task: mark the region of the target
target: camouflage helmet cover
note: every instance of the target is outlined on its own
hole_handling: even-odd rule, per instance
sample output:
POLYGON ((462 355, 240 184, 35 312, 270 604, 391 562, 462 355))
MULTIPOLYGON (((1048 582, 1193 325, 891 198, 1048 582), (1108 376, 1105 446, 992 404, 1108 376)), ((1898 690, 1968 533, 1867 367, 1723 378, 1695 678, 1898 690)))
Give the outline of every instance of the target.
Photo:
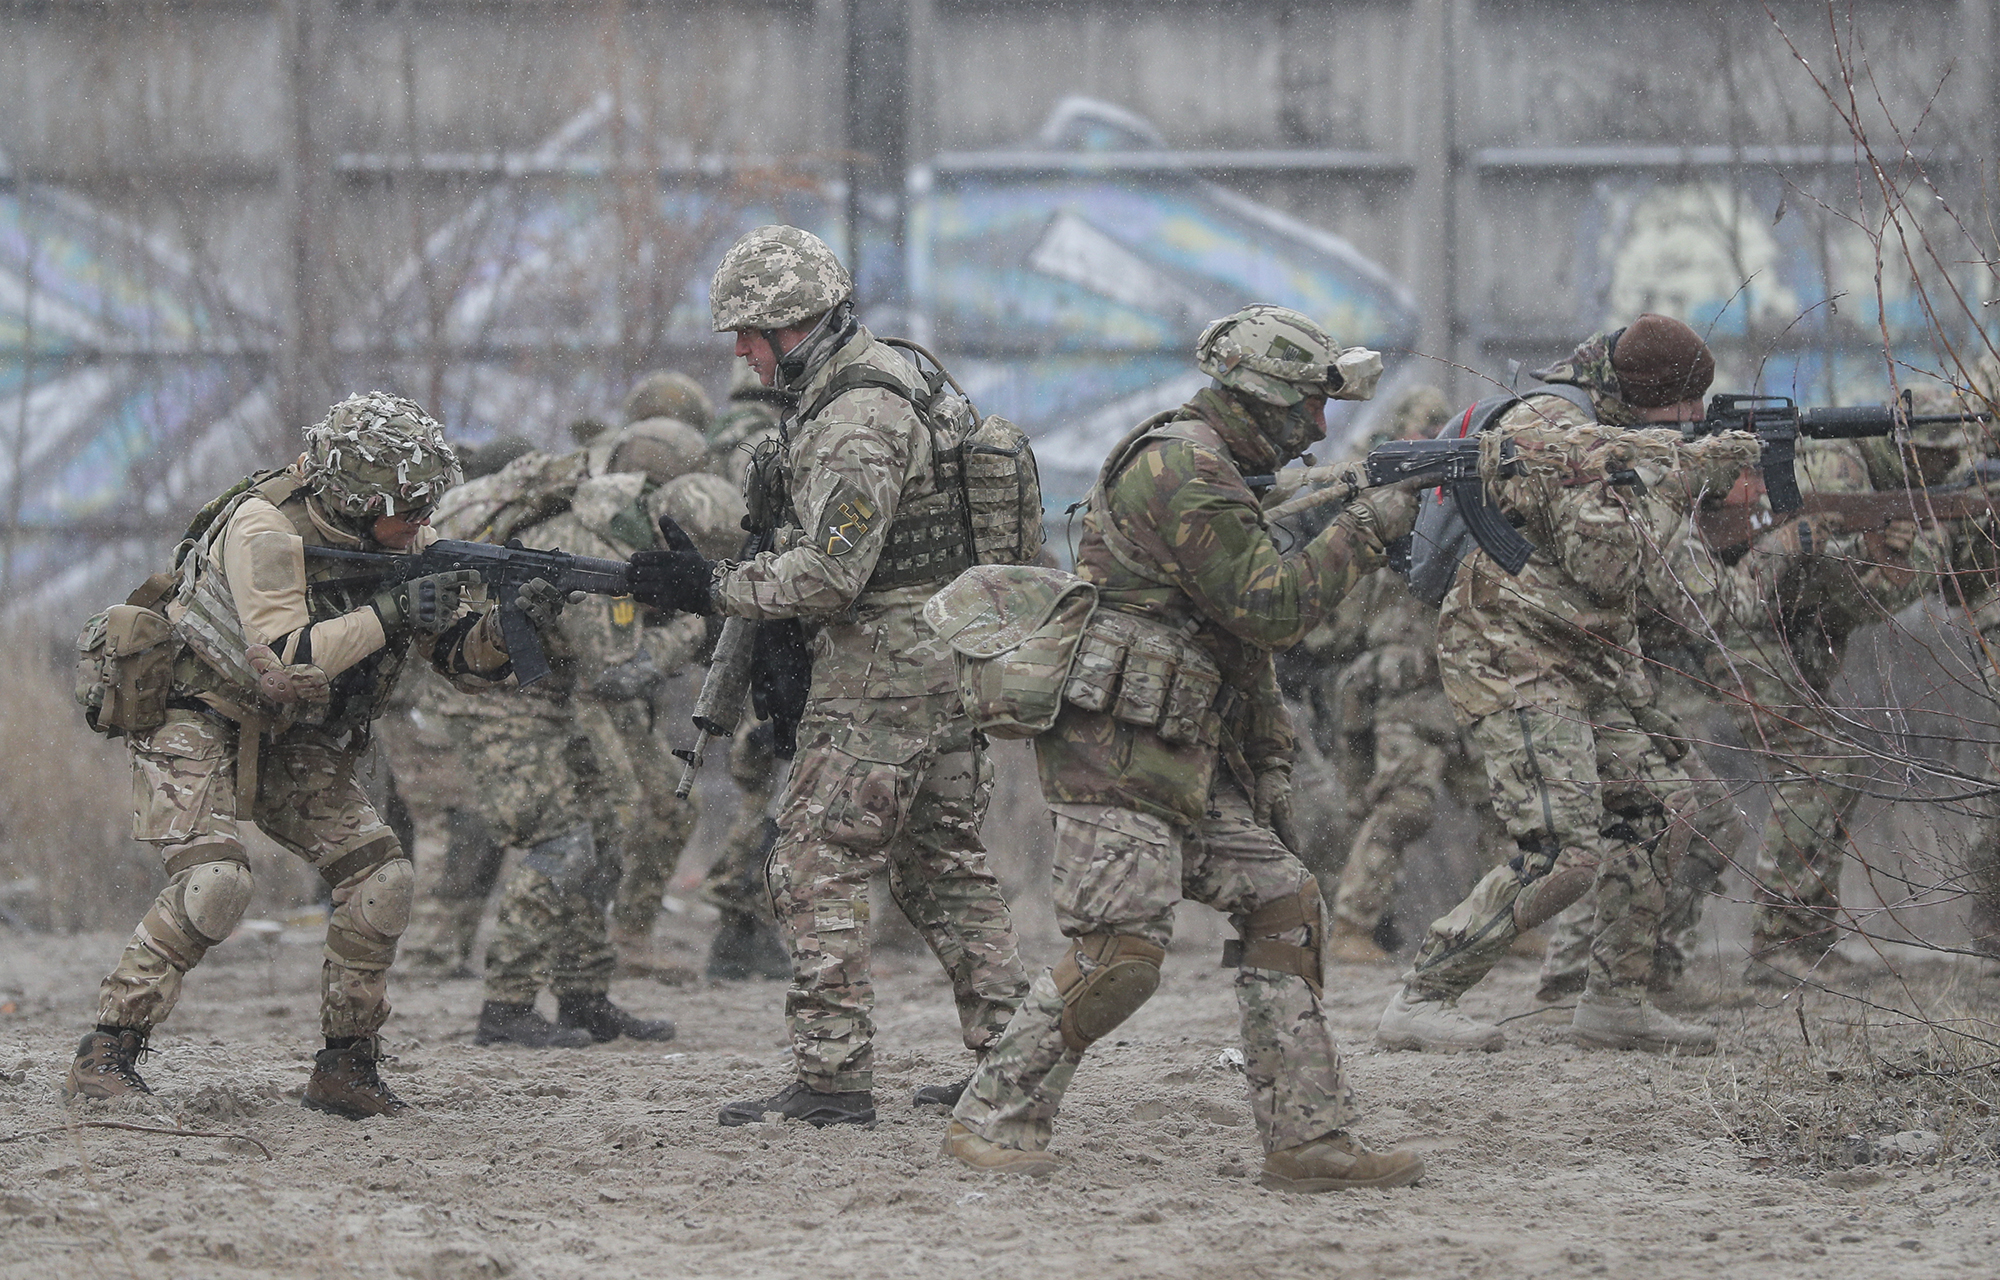
POLYGON ((709 447, 705 436, 688 423, 665 417, 652 417, 630 424, 611 437, 603 461, 592 467, 593 474, 640 472, 655 484, 663 484, 685 474, 702 469, 709 461, 709 447))
POLYGON ((1382 370, 1380 354, 1362 347, 1341 348, 1326 331, 1296 310, 1258 303, 1209 324, 1196 343, 1196 366, 1224 386, 1276 407, 1291 407, 1310 395, 1324 395, 1331 399, 1365 400, 1371 397, 1382 370))
POLYGON ((746 513, 744 498, 736 486, 716 474, 698 472, 680 476, 657 488, 648 499, 648 510, 656 521, 661 515, 671 516, 709 559, 732 559, 742 550, 743 536, 741 523, 746 513))
POLYGON ((435 506, 446 490, 463 478, 460 465, 439 424, 412 400, 378 391, 352 395, 333 406, 325 418, 305 430, 304 476, 322 502, 346 517, 358 519, 423 512, 435 506))
POLYGON ((705 434, 710 426, 714 411, 713 400, 695 379, 680 371, 656 370, 641 377, 628 392, 623 404, 623 422, 628 424, 651 418, 670 418, 685 422, 705 434))
POLYGON ((713 331, 721 333, 744 329, 773 330, 795 326, 829 311, 852 296, 854 286, 850 274, 824 242, 812 233, 788 225, 761 226, 743 235, 726 252, 712 279, 710 297, 713 331))

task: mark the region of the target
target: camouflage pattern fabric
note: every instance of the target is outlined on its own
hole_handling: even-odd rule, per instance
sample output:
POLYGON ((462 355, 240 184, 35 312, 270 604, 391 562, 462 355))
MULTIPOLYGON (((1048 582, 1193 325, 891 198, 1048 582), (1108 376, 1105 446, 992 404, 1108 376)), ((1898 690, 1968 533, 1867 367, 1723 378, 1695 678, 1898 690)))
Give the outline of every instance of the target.
MULTIPOLYGON (((616 857, 619 827, 597 741, 573 726, 540 722, 536 717, 455 716, 449 722, 455 748, 477 782, 481 811, 500 842, 528 849, 587 824, 602 856, 616 857)), ((485 999, 515 1004, 532 1003, 545 980, 562 992, 607 992, 615 965, 603 909, 577 889, 559 887, 544 872, 522 865, 507 881, 485 959, 485 999)))
POLYGON ((349 518, 404 515, 435 507, 445 492, 463 478, 460 466, 439 425, 415 402, 380 391, 351 396, 332 407, 327 416, 305 431, 304 475, 326 503, 349 518))
MULTIPOLYGON (((1297 643, 1365 575, 1385 562, 1380 534, 1350 510, 1290 557, 1279 554, 1243 474, 1277 465, 1279 454, 1230 394, 1206 389, 1163 424, 1126 438, 1107 462, 1103 488, 1110 510, 1087 515, 1076 571, 1099 588, 1099 610, 1128 613, 1183 631, 1224 675, 1224 699, 1246 709, 1232 734, 1231 749, 1247 774, 1290 762, 1294 738, 1279 696, 1271 652, 1297 643), (1155 569, 1137 573, 1113 553, 1101 522, 1107 520, 1155 569)), ((1065 706, 1053 730, 1036 740, 1042 785, 1050 802, 1115 804, 1187 824, 1201 821, 1219 755, 1201 740, 1169 743, 1153 732, 1071 703, 1065 706)))
POLYGON ((853 278, 824 242, 813 234, 790 226, 767 225, 743 234, 726 252, 713 277, 710 294, 713 332, 724 333, 742 329, 777 330, 821 315, 853 295, 853 278))
POLYGON ((1585 424, 1580 410, 1553 397, 1533 397, 1505 413, 1484 444, 1490 458, 1510 439, 1520 460, 1519 476, 1493 483, 1495 498, 1539 549, 1518 576, 1507 575, 1476 549, 1459 571, 1441 612, 1438 647, 1445 690, 1485 757, 1495 811, 1522 851, 1517 860, 1488 874, 1458 907, 1434 923, 1404 984, 1414 998, 1454 999, 1486 974, 1518 933, 1551 918, 1594 887, 1596 903, 1589 985, 1605 994, 1637 994, 1650 973, 1667 883, 1692 837, 1691 815, 1699 803, 1692 780, 1669 764, 1662 743, 1639 726, 1652 719, 1653 690, 1638 647, 1637 622, 1646 601, 1677 598, 1670 556, 1686 534, 1686 513, 1703 492, 1727 490, 1758 453, 1755 440, 1738 432, 1687 443, 1674 431, 1630 431, 1585 424), (1642 484, 1611 482, 1630 473, 1642 484))
MULTIPOLYGON (((1839 887, 1850 818, 1871 765, 1865 756, 1844 744, 1829 714, 1829 697, 1854 629, 1889 616, 1916 598, 1935 578, 1939 548, 1925 536, 1898 550, 1880 535, 1811 535, 1799 522, 1760 537, 1734 572, 1744 582, 1739 592, 1767 602, 1738 619, 1727 648, 1711 650, 1705 658, 1707 678, 1721 689, 1740 733, 1765 764, 1772 808, 1757 856, 1753 942, 1755 951, 1782 945, 1815 956, 1839 940, 1839 887)), ((1801 487, 1810 493, 1855 493, 1907 484, 1887 441, 1803 443, 1799 451, 1801 487)))
MULTIPOLYGON (((1055 804, 1054 895, 1059 926, 1066 937, 1105 932, 1137 936, 1165 948, 1171 938, 1173 907, 1181 898, 1211 906, 1239 920, 1264 905, 1295 896, 1311 876, 1268 829, 1254 823, 1247 798, 1232 784, 1223 784, 1213 796, 1213 814, 1189 829, 1134 810, 1098 805, 1055 804)), ((1357 1111, 1317 998, 1302 977, 1245 967, 1234 979, 1252 1113, 1267 1151, 1296 1146, 1347 1128, 1357 1111)), ((1042 971, 1005 1034, 980 1065, 954 1113, 957 1120, 990 1141, 1019 1149, 1045 1151, 1062 1098, 1083 1055, 1067 1047, 1060 1026, 1063 1005, 1050 970, 1042 971)), ((1304 930, 1295 930, 1285 940, 1302 943, 1304 930)))
POLYGON ((877 870, 888 869, 892 894, 944 967, 953 989, 965 1045, 978 1053, 997 1040, 1028 986, 1008 912, 978 834, 991 793, 992 773, 983 742, 964 719, 955 693, 908 699, 815 699, 810 705, 778 820, 781 834, 769 865, 770 896, 795 969, 785 1009, 801 1080, 814 1089, 839 1092, 872 1089, 872 1002, 869 880, 877 870))
MULTIPOLYGON (((237 727, 209 714, 170 709, 165 725, 129 737, 138 802, 133 838, 156 846, 170 877, 181 877, 188 868, 220 859, 247 862, 238 825, 246 816, 270 837, 317 869, 332 867, 358 855, 369 865, 336 884, 322 967, 321 1027, 328 1036, 373 1035, 388 1019, 387 968, 396 948, 357 920, 349 903, 355 886, 372 868, 402 855, 395 839, 353 779, 353 755, 333 740, 309 730, 295 729, 261 746, 254 812, 242 816, 236 809, 237 727), (346 941, 356 937, 371 945, 356 949, 346 941)), ((167 1018, 178 998, 184 969, 168 961, 143 923, 101 986, 98 1023, 148 1029, 167 1018)), ((177 881, 162 892, 154 907, 185 931, 188 925, 175 893, 177 881)))
MULTIPOLYGON (((713 592, 719 613, 763 620, 801 618, 814 656, 811 686, 796 757, 779 806, 780 837, 769 858, 769 893, 794 963, 786 1013, 800 1079, 817 1090, 865 1090, 872 1085, 872 1001, 867 886, 872 872, 887 867, 896 899, 948 971, 968 1048, 983 1049, 995 1039, 1027 987, 1010 918, 978 835, 992 787, 984 743, 962 715, 952 652, 922 621, 921 607, 942 582, 865 591, 899 509, 937 490, 930 433, 901 396, 862 386, 836 396, 816 417, 793 426, 782 462, 796 524, 781 532, 779 550, 717 569, 713 592), (808 536, 846 524, 839 540, 808 536)), ((858 325, 851 337, 805 375, 799 402, 811 405, 835 377, 864 366, 915 386, 915 371, 858 325)))
POLYGON ((765 871, 770 806, 780 771, 769 726, 746 716, 730 746, 729 773, 740 794, 737 811, 701 886, 701 897, 723 912, 770 917, 771 906, 765 871))

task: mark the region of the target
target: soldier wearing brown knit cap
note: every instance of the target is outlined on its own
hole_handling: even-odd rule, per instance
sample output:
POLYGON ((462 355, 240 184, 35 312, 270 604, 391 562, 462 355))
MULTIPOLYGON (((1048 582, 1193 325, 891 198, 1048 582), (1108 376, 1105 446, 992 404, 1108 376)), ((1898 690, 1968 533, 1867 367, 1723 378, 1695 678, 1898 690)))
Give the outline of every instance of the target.
POLYGON ((1692 399, 1698 401, 1713 381, 1716 367, 1714 357, 1701 337, 1684 322, 1661 315, 1646 312, 1625 329, 1615 332, 1610 339, 1612 369, 1617 379, 1620 400, 1638 410, 1665 408, 1692 399))

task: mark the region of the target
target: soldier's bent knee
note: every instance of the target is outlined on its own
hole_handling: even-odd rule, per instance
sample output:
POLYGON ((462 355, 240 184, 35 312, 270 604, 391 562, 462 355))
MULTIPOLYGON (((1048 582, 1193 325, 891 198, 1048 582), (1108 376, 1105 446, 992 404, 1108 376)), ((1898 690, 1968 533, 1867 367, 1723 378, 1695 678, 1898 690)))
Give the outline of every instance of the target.
POLYGON ((1305 980, 1316 996, 1322 991, 1324 920, 1324 904, 1317 883, 1309 878, 1296 892, 1277 899, 1235 918, 1239 937, 1224 945, 1223 965, 1295 975, 1305 980), (1284 941, 1286 935, 1303 933, 1303 943, 1284 941))
POLYGON ((368 929, 389 940, 398 939, 408 926, 412 907, 414 879, 413 863, 406 857, 397 857, 376 868, 356 890, 352 900, 355 913, 368 929))
POLYGON ((184 971, 198 963, 208 949, 222 941, 235 928, 250 900, 253 886, 249 867, 234 857, 199 863, 180 874, 140 922, 153 950, 184 971))
POLYGON ((1112 933, 1091 933, 1073 939, 1071 950, 1053 967, 1052 976, 1063 1004, 1059 1025, 1067 1048, 1079 1053, 1131 1016, 1154 992, 1159 985, 1164 948, 1136 936, 1112 933))

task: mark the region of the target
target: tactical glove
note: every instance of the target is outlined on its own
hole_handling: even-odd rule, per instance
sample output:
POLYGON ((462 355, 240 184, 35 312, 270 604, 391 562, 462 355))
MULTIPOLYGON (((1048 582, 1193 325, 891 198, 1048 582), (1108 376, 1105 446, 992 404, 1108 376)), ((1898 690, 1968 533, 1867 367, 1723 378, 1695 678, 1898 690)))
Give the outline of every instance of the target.
POLYGON ((1631 707, 1635 722, 1649 737, 1670 763, 1676 763, 1686 757, 1689 751, 1689 745, 1683 736, 1684 730, 1680 723, 1655 705, 1645 704, 1631 707))
POLYGON ((713 566, 684 531, 667 515, 658 519, 665 550, 639 550, 630 557, 630 586, 633 597, 642 603, 667 612, 686 612, 707 616, 715 612, 712 590, 713 566))
POLYGON ((370 602, 387 632, 406 626, 422 631, 438 631, 457 614, 464 590, 480 581, 480 574, 473 570, 458 570, 411 579, 377 594, 370 602))
POLYGON ((1413 529, 1418 508, 1417 494, 1406 484, 1370 489, 1348 506, 1342 516, 1353 520, 1359 528, 1370 532, 1384 546, 1409 534, 1413 529))
POLYGON ((310 664, 284 665, 268 645, 254 644, 245 649, 245 659, 257 675, 259 693, 266 701, 281 706, 306 701, 325 701, 329 698, 330 681, 323 669, 310 664))
POLYGON ((538 633, 547 633, 554 628, 567 601, 566 596, 551 583, 541 578, 534 578, 525 583, 517 593, 515 603, 538 633))

